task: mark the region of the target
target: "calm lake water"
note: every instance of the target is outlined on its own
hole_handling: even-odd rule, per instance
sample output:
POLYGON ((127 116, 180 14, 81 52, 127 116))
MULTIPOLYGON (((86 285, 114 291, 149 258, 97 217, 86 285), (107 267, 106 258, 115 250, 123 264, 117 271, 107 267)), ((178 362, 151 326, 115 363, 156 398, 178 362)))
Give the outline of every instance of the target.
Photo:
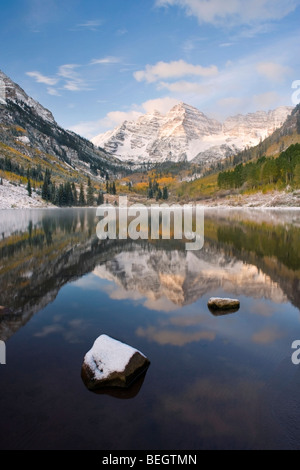
POLYGON ((0 449, 168 450, 235 449, 300 449, 300 367, 292 364, 292 342, 300 339, 300 211, 224 210, 207 210, 205 216, 205 243, 202 251, 186 252, 184 243, 177 241, 99 241, 96 236, 96 210, 64 210, 0 211, 0 304, 10 310, 0 312, 0 339, 6 343, 7 365, 0 365, 0 449), (81 379, 83 357, 100 334, 107 334, 140 350, 150 359, 151 364, 145 376, 126 392, 97 394, 88 391, 81 379), (207 302, 212 295, 239 298, 242 306, 236 313, 216 317, 207 309, 207 302))

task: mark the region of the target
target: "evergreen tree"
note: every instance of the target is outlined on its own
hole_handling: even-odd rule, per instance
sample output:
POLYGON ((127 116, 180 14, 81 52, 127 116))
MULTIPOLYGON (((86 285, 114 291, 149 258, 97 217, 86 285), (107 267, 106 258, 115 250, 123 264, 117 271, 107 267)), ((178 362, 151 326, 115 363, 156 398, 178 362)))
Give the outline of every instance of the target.
POLYGON ((47 201, 50 201, 51 197, 51 173, 47 168, 44 176, 44 180, 42 190, 42 198, 47 201))
POLYGON ((300 113, 299 111, 297 118, 297 122, 296 126, 297 130, 297 133, 300 134, 300 113))
POLYGON ((27 186, 28 196, 31 197, 32 195, 32 191, 30 178, 28 178, 27 186))
POLYGON ((65 201, 65 205, 69 206, 73 206, 74 201, 73 196, 73 194, 70 182, 68 182, 64 185, 65 201))
POLYGON ((90 184, 88 185, 87 194, 87 205, 89 206, 93 206, 94 204, 94 189, 92 185, 90 184))
POLYGON ((157 181, 155 179, 152 185, 153 193, 155 194, 157 193, 159 189, 159 185, 157 181))
POLYGON ((295 166, 294 175, 294 182, 297 187, 300 187, 300 163, 295 166))
POLYGON ((97 205, 99 206, 103 204, 104 204, 104 196, 102 191, 100 189, 97 200, 97 205))
POLYGON ((168 188, 165 186, 164 185, 163 192, 163 198, 164 200, 168 200, 169 196, 168 192, 168 188))
POLYGON ((112 194, 115 195, 116 195, 116 191, 117 193, 116 189, 115 180, 112 185, 112 194))
POLYGON ((67 206, 68 204, 68 193, 66 185, 60 184, 58 191, 58 205, 61 206, 67 206))
POLYGON ((162 199, 162 195, 163 197, 161 189, 158 187, 158 190, 156 194, 156 199, 157 201, 161 199, 162 199))
POLYGON ((44 200, 48 200, 49 189, 47 180, 46 179, 45 177, 44 182, 42 188, 42 197, 44 200))
POLYGON ((153 192, 153 191, 152 187, 148 189, 148 198, 151 199, 154 197, 153 192))
POLYGON ((81 206, 85 206, 86 204, 84 192, 83 185, 82 183, 80 186, 79 204, 81 206))
POLYGON ((75 207, 78 203, 78 196, 76 187, 74 181, 72 184, 73 203, 73 204, 75 207))
POLYGON ((55 183, 52 183, 51 188, 51 192, 50 199, 51 203, 56 204, 57 204, 56 197, 57 196, 56 187, 55 183))

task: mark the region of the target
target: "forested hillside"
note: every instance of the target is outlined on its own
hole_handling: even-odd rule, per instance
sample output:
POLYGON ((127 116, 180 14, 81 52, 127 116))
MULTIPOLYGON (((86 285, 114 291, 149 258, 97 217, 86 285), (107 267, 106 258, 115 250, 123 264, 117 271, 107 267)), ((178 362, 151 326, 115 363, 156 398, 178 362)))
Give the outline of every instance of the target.
POLYGON ((240 163, 232 170, 221 172, 218 177, 218 184, 219 188, 228 189, 247 187, 248 188, 259 188, 264 185, 273 184, 279 187, 285 187, 289 185, 296 188, 300 188, 300 144, 293 144, 286 151, 282 152, 278 158, 261 156, 257 161, 244 164, 240 163))

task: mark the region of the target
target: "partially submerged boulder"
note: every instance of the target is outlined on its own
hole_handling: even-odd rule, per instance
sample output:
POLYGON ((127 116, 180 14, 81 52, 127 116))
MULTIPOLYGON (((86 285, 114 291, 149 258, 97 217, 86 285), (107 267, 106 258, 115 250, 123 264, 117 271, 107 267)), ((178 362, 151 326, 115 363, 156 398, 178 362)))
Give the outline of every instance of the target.
POLYGON ((240 301, 236 299, 222 298, 211 298, 208 303, 208 306, 210 310, 217 311, 229 311, 233 312, 238 310, 240 307, 240 301))
POLYGON ((144 354, 137 350, 106 335, 101 335, 95 342, 91 350, 86 355, 82 367, 82 379, 89 390, 95 390, 108 387, 127 388, 149 367, 150 362, 144 354))

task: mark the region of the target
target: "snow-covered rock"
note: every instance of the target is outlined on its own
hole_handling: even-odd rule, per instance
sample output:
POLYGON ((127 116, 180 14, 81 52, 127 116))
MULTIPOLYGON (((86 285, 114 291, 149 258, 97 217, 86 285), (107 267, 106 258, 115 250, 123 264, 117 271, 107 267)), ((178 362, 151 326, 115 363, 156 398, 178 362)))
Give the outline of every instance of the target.
POLYGON ((26 145, 29 144, 30 144, 30 139, 26 136, 19 136, 21 137, 17 137, 16 141, 17 139, 17 141, 22 143, 26 145))
POLYGON ((165 115, 156 111, 142 116, 136 121, 126 121, 120 126, 96 137, 91 141, 96 145, 104 148, 123 161, 131 161, 136 163, 174 161, 193 161, 197 163, 210 163, 228 156, 233 155, 249 146, 257 145, 263 139, 271 134, 284 123, 293 108, 289 107, 281 107, 269 112, 261 111, 244 115, 238 115, 227 119, 222 123, 208 117, 197 109, 182 102, 174 107, 165 115))
POLYGON ((86 386, 91 390, 107 387, 111 387, 126 388, 131 385, 133 381, 147 369, 150 363, 146 356, 139 351, 123 343, 105 335, 101 335, 95 342, 92 348, 85 356, 82 368, 82 378, 86 386))

